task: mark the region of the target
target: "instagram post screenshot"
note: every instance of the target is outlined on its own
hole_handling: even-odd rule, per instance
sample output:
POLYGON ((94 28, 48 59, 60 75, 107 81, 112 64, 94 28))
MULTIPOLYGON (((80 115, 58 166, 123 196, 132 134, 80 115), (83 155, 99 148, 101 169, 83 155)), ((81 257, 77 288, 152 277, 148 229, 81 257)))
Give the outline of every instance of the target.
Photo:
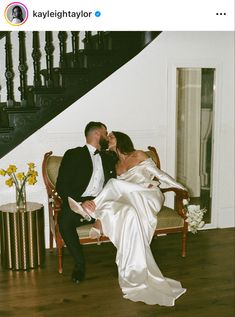
POLYGON ((17 1, 1 0, 0 7, 0 317, 63 317, 67 315, 82 317, 210 317, 232 317, 235 313, 234 156, 234 53, 234 0, 148 0, 142 1, 124 0, 17 1))

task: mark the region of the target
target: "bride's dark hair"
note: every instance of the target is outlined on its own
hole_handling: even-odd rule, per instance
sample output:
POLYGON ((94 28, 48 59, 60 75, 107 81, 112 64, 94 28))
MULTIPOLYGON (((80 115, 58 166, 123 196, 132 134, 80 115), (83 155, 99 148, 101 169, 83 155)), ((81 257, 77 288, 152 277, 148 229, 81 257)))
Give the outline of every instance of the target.
POLYGON ((135 151, 135 149, 132 141, 128 135, 124 133, 116 131, 112 131, 112 132, 116 139, 117 143, 116 148, 123 154, 128 154, 134 151, 135 151))

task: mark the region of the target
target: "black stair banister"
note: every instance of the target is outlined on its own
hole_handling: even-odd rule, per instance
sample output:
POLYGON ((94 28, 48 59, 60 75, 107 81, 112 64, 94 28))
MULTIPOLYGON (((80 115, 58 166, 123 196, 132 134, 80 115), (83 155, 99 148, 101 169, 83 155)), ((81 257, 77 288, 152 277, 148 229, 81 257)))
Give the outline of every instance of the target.
POLYGON ((20 89, 21 102, 21 106, 24 107, 28 105, 27 100, 27 72, 28 68, 26 58, 26 49, 25 36, 25 32, 23 31, 19 31, 18 35, 19 39, 19 65, 18 69, 20 74, 20 86, 19 91, 20 89))
MULTIPOLYGON (((0 102, 0 158, 52 119, 93 88, 136 55, 148 44, 162 32, 121 32, 101 31, 95 34, 76 31, 71 31, 72 50, 67 53, 67 40, 64 32, 60 31, 53 41, 53 33, 49 31, 45 33, 46 42, 43 50, 40 51, 40 40, 44 33, 35 31, 33 34, 33 43, 29 43, 29 37, 24 37, 27 43, 26 48, 32 50, 32 58, 27 59, 27 65, 35 71, 30 79, 34 83, 31 87, 26 85, 27 91, 26 97, 27 101, 27 106, 22 108, 22 102, 14 100, 14 82, 8 80, 9 78, 17 79, 18 72, 14 77, 11 52, 17 45, 13 40, 11 44, 10 32, 5 33, 6 41, 6 72, 10 78, 6 76, 6 87, 8 82, 8 87, 12 82, 12 90, 8 89, 7 98, 4 102, 0 102), (54 68, 54 47, 54 43, 60 47, 57 57, 60 61, 58 66, 54 68), (82 40, 84 44, 84 49, 79 49, 79 37, 85 34, 82 40), (41 69, 41 55, 46 61, 46 69, 41 69)), ((24 45, 21 45, 20 65, 26 64, 26 60, 23 49, 24 45)), ((32 74, 29 71, 28 77, 32 74)), ((23 71, 20 75, 23 77, 23 71)))
POLYGON ((66 56, 67 50, 67 36, 68 38, 67 32, 63 31, 60 31, 58 34, 59 42, 60 54, 59 67, 62 69, 66 68, 67 64, 66 56))
POLYGON ((52 31, 46 31, 45 33, 45 37, 46 45, 45 43, 46 59, 46 66, 47 70, 46 75, 46 87, 50 87, 49 88, 54 86, 53 73, 54 58, 53 56, 54 48, 55 50, 53 43, 53 36, 52 31))
POLYGON ((71 32, 72 36, 72 67, 74 68, 78 67, 78 60, 79 44, 79 31, 73 31, 71 32))
POLYGON ((12 59, 12 49, 11 38, 11 34, 9 31, 6 35, 5 54, 6 68, 5 72, 7 91, 7 107, 13 107, 15 103, 14 96, 14 75, 12 59))
POLYGON ((41 64, 40 62, 41 58, 40 43, 39 32, 37 31, 33 31, 33 35, 32 46, 33 46, 32 55, 33 62, 34 76, 33 84, 35 88, 41 87, 42 86, 41 73, 40 75, 41 68, 41 64))

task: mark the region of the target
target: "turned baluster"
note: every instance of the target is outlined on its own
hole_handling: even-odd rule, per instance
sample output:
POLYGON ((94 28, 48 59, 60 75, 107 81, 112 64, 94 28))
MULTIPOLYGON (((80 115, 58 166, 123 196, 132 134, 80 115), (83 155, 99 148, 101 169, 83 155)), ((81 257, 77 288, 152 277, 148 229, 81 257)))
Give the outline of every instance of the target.
POLYGON ((85 49, 92 49, 92 32, 90 31, 85 31, 85 42, 84 40, 85 44, 85 49))
POLYGON ((99 31, 98 34, 98 48, 100 49, 104 49, 104 32, 103 31, 99 31))
POLYGON ((14 74, 12 62, 12 52, 11 37, 10 32, 7 32, 6 34, 5 51, 5 55, 6 67, 5 74, 7 90, 7 107, 13 107, 14 105, 14 82, 13 84, 14 74))
POLYGON ((53 40, 53 36, 51 31, 46 31, 45 34, 46 46, 45 44, 46 60, 46 66, 47 70, 46 79, 46 86, 48 87, 52 87, 54 86, 53 81, 53 65, 54 59, 53 55, 54 49, 53 40))
POLYGON ((61 69, 67 68, 66 67, 66 60, 67 46, 67 42, 66 44, 67 38, 67 32, 63 31, 60 31, 58 34, 59 41, 60 55, 60 60, 59 64, 61 69))
POLYGON ((77 67, 78 65, 78 60, 79 44, 79 32, 77 31, 73 31, 71 32, 72 34, 72 63, 73 67, 77 67))
POLYGON ((41 77, 40 72, 41 69, 40 58, 41 60, 40 44, 39 32, 37 31, 33 31, 33 48, 32 55, 33 61, 34 75, 34 79, 33 84, 34 82, 34 87, 41 87, 42 85, 41 77))
POLYGON ((21 102, 21 106, 26 106, 27 104, 27 70, 28 70, 26 53, 25 34, 25 32, 24 31, 20 31, 18 34, 19 42, 19 64, 18 68, 20 75, 20 86, 21 102))

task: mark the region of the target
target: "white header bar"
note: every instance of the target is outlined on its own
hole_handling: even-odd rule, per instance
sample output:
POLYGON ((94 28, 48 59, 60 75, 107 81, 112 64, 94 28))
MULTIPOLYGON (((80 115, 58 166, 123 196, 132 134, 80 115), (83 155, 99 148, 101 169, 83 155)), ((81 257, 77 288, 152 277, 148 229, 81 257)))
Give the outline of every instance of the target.
POLYGON ((195 30, 200 31, 234 31, 234 0, 127 0, 69 0, 65 1, 53 0, 26 0, 12 1, 0 0, 0 31, 11 30, 9 31, 18 30, 81 30, 100 31, 104 30, 111 31, 115 30, 120 31, 143 30, 147 31, 160 30, 191 31, 195 30))

